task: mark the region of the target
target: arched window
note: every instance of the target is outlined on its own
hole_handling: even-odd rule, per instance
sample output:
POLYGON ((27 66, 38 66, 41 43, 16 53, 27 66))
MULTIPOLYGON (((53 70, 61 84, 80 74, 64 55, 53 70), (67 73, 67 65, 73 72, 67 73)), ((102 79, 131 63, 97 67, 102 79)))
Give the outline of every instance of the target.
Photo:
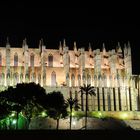
POLYGON ((18 66, 18 54, 16 52, 14 55, 14 66, 18 66))
POLYGON ((21 72, 20 77, 20 81, 22 84, 23 80, 23 74, 21 72))
POLYGON ((1 80, 0 78, 1 83, 0 81, 1 85, 4 85, 5 81, 5 74, 3 72, 1 75, 1 80))
POLYGON ((87 84, 91 84, 91 76, 89 75, 87 75, 87 84))
POLYGON ((82 76, 78 75, 78 86, 81 86, 81 77, 82 76))
POLYGON ((106 75, 103 75, 103 86, 106 87, 107 87, 107 79, 106 75))
POLYGON ((7 73, 7 85, 10 85, 10 73, 7 73))
POLYGON ((51 86, 56 86, 56 73, 53 71, 51 75, 51 86))
POLYGON ((34 55, 35 54, 31 53, 30 58, 30 66, 33 67, 34 67, 34 55))
POLYGON ((71 76, 71 86, 74 87, 75 85, 75 77, 73 73, 71 76))
POLYGON ((38 77, 38 82, 41 86, 41 74, 39 74, 38 77))
POLYGON ((35 82, 36 81, 36 77, 35 73, 32 73, 31 76, 31 82, 35 82))
POLYGON ((48 57, 48 65, 49 67, 53 67, 53 56, 50 54, 48 57))
POLYGON ((0 72, 0 85, 2 85, 2 79, 3 81, 2 77, 2 74, 0 72))
POLYGON ((0 66, 2 66, 2 56, 0 52, 0 66))
POLYGON ((14 73, 14 77, 13 75, 14 81, 14 85, 16 85, 19 81, 19 77, 18 73, 14 73))
POLYGON ((26 72, 25 77, 25 82, 28 82, 29 80, 29 76, 26 72))
POLYGON ((94 75, 94 86, 97 87, 97 77, 98 76, 94 75))

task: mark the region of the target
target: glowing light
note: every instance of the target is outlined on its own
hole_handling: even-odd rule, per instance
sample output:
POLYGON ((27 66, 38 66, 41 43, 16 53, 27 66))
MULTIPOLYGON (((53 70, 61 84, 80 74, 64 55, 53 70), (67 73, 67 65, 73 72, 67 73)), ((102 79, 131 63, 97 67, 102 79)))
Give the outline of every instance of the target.
POLYGON ((41 116, 42 114, 42 117, 45 117, 47 114, 44 112, 42 112, 41 116))
POLYGON ((122 113, 121 116, 122 119, 127 119, 128 115, 127 113, 122 113))
POLYGON ((16 124, 16 120, 14 120, 13 119, 12 124, 16 124))
POLYGON ((15 116, 15 113, 13 113, 12 112, 11 117, 15 116))
POLYGON ((76 113, 72 112, 72 116, 76 115, 74 114, 76 113))
POLYGON ((97 114, 100 116, 102 116, 102 113, 100 112, 97 114))
POLYGON ((76 121, 74 121, 71 123, 75 126, 76 125, 76 121))

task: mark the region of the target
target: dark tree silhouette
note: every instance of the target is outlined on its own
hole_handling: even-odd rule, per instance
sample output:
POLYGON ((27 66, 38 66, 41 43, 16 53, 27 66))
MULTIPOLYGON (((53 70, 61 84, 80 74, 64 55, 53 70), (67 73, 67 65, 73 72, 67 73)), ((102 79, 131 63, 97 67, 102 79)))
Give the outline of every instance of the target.
POLYGON ((88 95, 92 95, 96 96, 95 90, 93 86, 90 85, 90 84, 86 86, 84 83, 84 85, 80 87, 80 91, 83 97, 83 94, 87 95, 86 96, 86 104, 85 117, 85 129, 87 129, 87 112, 89 111, 88 104, 88 95))
POLYGON ((71 95, 70 98, 67 99, 68 104, 70 109, 70 131, 71 129, 72 117, 72 113, 73 107, 76 111, 76 109, 80 108, 78 104, 78 100, 77 99, 73 99, 71 95))
POLYGON ((68 106, 64 98, 62 93, 58 91, 54 91, 48 94, 47 95, 45 109, 46 107, 48 116, 56 120, 57 120, 57 124, 56 128, 58 131, 59 125, 59 119, 62 118, 66 118, 64 117, 68 116, 67 108, 68 106))
POLYGON ((46 93, 45 89, 40 86, 39 84, 31 83, 24 83, 20 84, 17 84, 15 88, 11 87, 8 87, 8 89, 0 93, 0 99, 2 100, 10 106, 10 110, 12 111, 16 111, 16 119, 17 117, 16 129, 18 129, 18 125, 19 115, 20 112, 23 112, 23 115, 25 115, 26 119, 27 117, 29 124, 31 119, 33 113, 34 113, 35 108, 40 110, 41 108, 43 111, 42 103, 45 102, 46 97, 46 93))

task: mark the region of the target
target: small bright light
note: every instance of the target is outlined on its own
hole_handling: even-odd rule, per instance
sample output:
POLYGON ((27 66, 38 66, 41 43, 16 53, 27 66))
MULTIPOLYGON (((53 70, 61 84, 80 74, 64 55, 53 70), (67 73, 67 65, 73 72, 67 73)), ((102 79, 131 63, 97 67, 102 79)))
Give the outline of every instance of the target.
POLYGON ((72 112, 72 116, 76 115, 74 114, 76 113, 72 112))
POLYGON ((102 114, 103 113, 99 112, 99 116, 102 116, 102 114))
POLYGON ((74 120, 72 123, 75 127, 76 123, 74 120))
POLYGON ((124 119, 125 119, 129 116, 128 115, 127 113, 123 113, 122 115, 121 113, 121 118, 124 119))
POLYGON ((42 112, 42 117, 45 117, 46 115, 46 113, 44 112, 42 112))
POLYGON ((16 124, 16 120, 14 120, 13 119, 12 124, 16 124))
POLYGON ((15 116, 15 113, 13 113, 12 112, 11 117, 15 116))

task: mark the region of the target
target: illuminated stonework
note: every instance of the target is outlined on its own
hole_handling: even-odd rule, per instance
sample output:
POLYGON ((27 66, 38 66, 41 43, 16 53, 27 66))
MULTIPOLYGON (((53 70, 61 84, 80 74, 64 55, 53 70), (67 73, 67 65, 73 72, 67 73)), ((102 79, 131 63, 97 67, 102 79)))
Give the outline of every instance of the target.
POLYGON ((90 44, 87 52, 83 47, 78 49, 74 41, 74 49, 70 51, 66 44, 65 39, 62 45, 60 42, 59 49, 46 49, 46 46, 44 46, 42 39, 39 44, 39 48, 32 48, 28 47, 26 40, 24 40, 21 48, 11 47, 8 41, 5 47, 0 47, 0 80, 1 90, 4 86, 6 87, 11 85, 12 87, 18 83, 27 82, 33 82, 38 83, 45 88, 47 92, 54 90, 61 90, 65 97, 69 97, 70 89, 74 97, 78 98, 80 103, 81 97, 79 90, 79 86, 81 86, 85 83, 86 84, 90 84, 96 88, 97 97, 93 97, 89 96, 89 110, 112 111, 134 111, 140 109, 139 104, 139 84, 138 82, 139 76, 132 75, 131 52, 130 44, 125 44, 122 51, 120 44, 118 42, 117 49, 106 51, 104 43, 101 51, 100 49, 92 50, 90 44))

